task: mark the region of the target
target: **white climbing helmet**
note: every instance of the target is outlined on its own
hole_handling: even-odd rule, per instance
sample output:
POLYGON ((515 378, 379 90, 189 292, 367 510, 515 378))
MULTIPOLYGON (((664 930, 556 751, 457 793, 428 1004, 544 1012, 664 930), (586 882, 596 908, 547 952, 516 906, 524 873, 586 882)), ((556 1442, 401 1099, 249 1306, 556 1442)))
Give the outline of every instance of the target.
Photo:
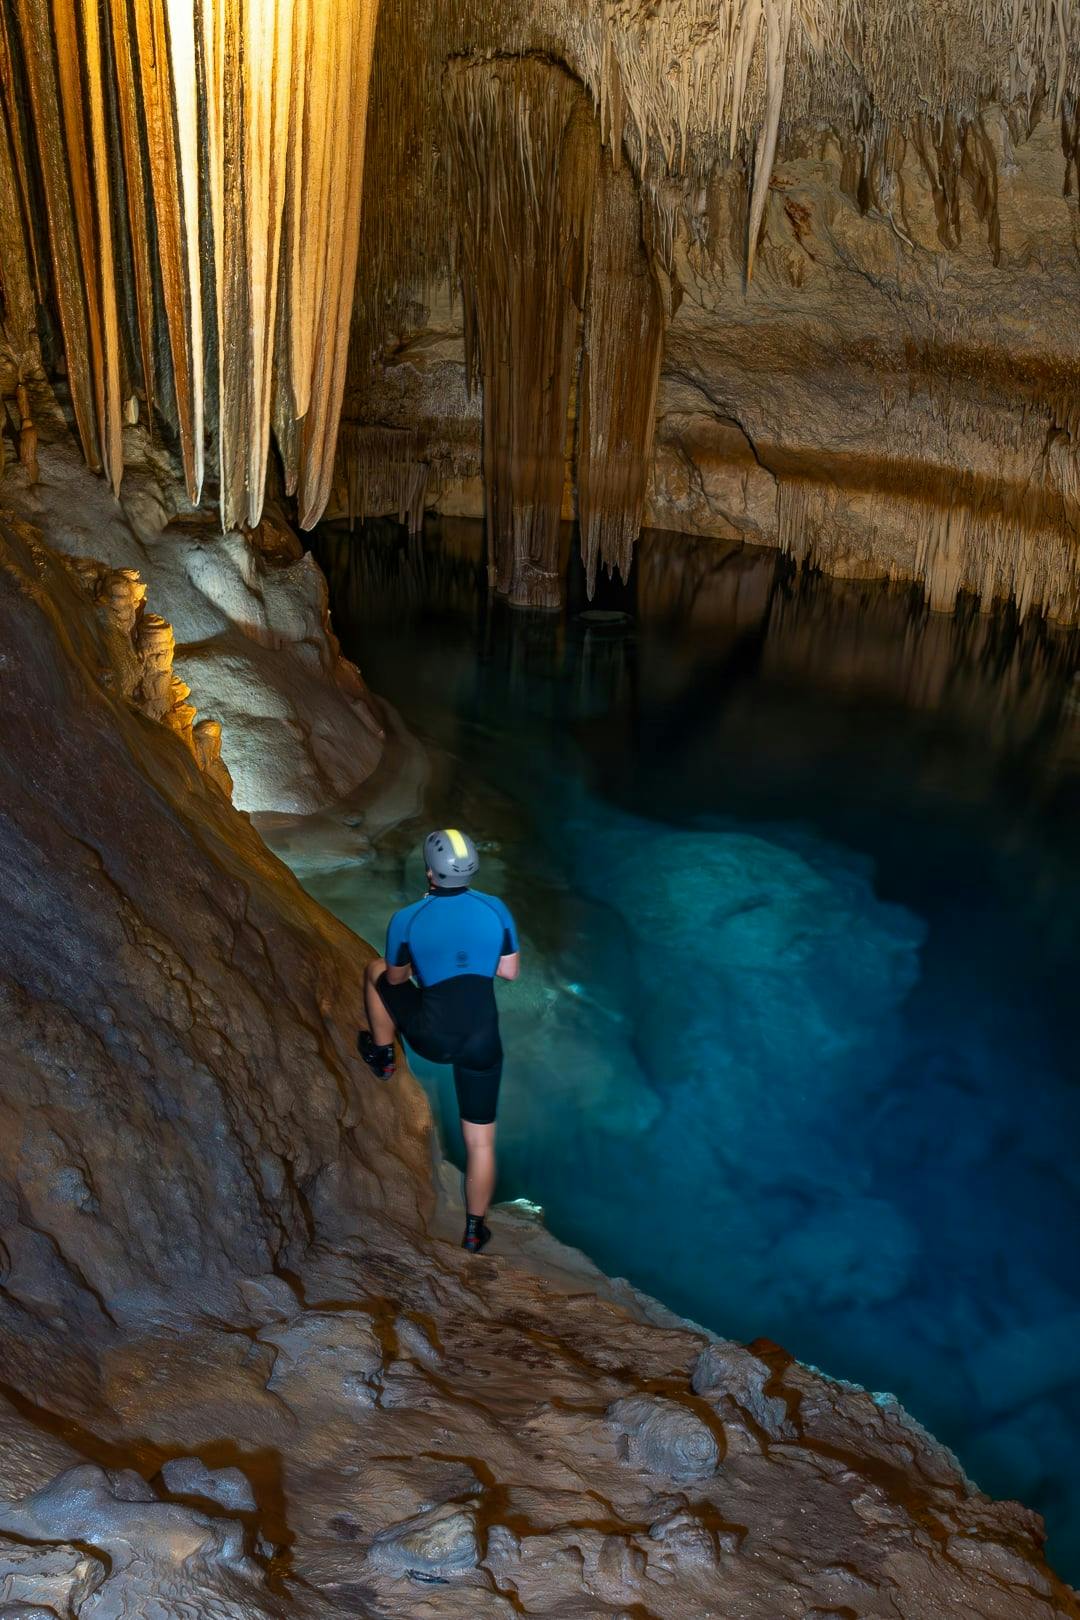
POLYGON ((438 886, 444 888, 465 888, 470 884, 479 867, 479 857, 474 841, 457 829, 443 829, 431 833, 424 842, 424 854, 426 865, 438 886))

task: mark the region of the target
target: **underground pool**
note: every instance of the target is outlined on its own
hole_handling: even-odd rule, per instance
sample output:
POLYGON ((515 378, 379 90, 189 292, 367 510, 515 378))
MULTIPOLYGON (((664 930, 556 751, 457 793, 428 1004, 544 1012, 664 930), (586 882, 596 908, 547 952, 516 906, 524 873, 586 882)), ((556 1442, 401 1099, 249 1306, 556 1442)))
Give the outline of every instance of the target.
MULTIPOLYGON (((445 521, 418 540, 389 523, 324 528, 315 540, 343 647, 423 747, 423 772, 377 830, 346 805, 317 834, 282 825, 269 835, 312 893, 364 937, 381 944, 389 911, 422 893, 421 834, 434 824, 466 826, 482 847, 482 885, 507 899, 522 927, 525 974, 499 991, 508 1061, 500 1116, 501 1196, 537 1201, 556 1234, 680 1312, 732 1338, 768 1337, 831 1375, 896 1395, 992 1494, 1016 1497, 1046 1515, 1051 1561, 1080 1577, 1080 1260, 1080 1070, 1074 1050, 1080 884, 1080 699, 1075 640, 963 603, 953 619, 929 614, 908 588, 831 581, 795 571, 776 553, 695 540, 643 539, 628 586, 604 583, 591 604, 573 572, 565 614, 513 614, 488 597, 478 526, 445 521)), ((418 1063, 452 1157, 459 1152, 449 1074, 418 1063)))

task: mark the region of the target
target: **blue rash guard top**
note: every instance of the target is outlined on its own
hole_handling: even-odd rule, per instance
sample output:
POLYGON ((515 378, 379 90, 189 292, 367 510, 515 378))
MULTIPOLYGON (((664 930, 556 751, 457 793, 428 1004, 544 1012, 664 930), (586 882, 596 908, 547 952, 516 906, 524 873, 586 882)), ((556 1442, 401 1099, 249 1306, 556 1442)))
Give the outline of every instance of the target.
POLYGON ((411 964, 418 982, 426 989, 459 977, 494 978, 501 957, 518 952, 519 946, 516 928, 510 911, 499 898, 471 889, 436 890, 394 914, 389 923, 385 958, 390 967, 411 964))
POLYGON ((503 1058, 493 980, 502 957, 519 951, 518 933, 509 910, 499 898, 470 889, 434 890, 421 900, 395 913, 389 924, 385 959, 392 968, 411 965, 415 978, 393 986, 383 972, 376 986, 399 1031, 415 1052, 435 1063, 452 1063, 462 1120, 484 1125, 495 1121, 503 1058))

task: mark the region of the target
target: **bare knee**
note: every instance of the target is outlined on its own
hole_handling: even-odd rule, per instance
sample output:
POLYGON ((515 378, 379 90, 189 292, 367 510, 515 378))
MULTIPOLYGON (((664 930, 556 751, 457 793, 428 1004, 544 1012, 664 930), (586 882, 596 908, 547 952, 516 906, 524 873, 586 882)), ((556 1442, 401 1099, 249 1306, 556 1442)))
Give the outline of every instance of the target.
POLYGON ((496 1127, 494 1123, 483 1124, 462 1120, 461 1124, 463 1137, 467 1150, 471 1154, 485 1155, 494 1152, 496 1127))

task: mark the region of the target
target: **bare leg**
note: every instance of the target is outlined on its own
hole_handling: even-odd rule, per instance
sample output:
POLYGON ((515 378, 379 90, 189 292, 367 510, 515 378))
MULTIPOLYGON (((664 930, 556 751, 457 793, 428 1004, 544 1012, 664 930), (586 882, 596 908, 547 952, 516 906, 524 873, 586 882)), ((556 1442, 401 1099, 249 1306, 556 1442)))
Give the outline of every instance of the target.
POLYGON ((461 1125, 467 1153, 466 1184, 466 1210, 469 1215, 482 1216, 486 1214, 494 1191, 496 1176, 495 1143, 495 1123, 480 1124, 462 1120, 461 1125))
POLYGON ((365 973, 365 1007, 373 1040, 378 1045, 389 1045, 393 1043, 396 1032, 396 1027, 375 986, 375 982, 386 968, 386 961, 381 958, 377 958, 368 963, 365 973))

